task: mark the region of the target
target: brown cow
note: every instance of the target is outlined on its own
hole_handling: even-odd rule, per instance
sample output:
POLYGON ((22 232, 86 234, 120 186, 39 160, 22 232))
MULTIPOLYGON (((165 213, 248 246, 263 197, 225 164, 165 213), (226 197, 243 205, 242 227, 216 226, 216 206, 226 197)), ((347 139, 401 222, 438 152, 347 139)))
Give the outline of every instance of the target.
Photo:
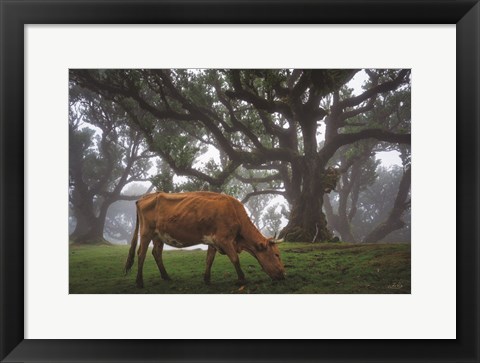
POLYGON ((186 193, 153 193, 144 196, 136 202, 137 208, 137 214, 136 225, 125 267, 126 273, 130 270, 133 264, 139 229, 141 242, 138 251, 138 269, 136 283, 138 287, 143 287, 143 266, 149 244, 152 239, 154 244, 152 252, 158 266, 162 279, 170 280, 162 261, 162 253, 164 244, 179 248, 202 244, 208 245, 206 268, 204 275, 204 280, 207 285, 210 281, 210 271, 216 252, 227 255, 236 269, 239 283, 245 283, 245 276, 240 266, 238 254, 244 249, 256 258, 263 269, 272 279, 277 280, 284 279, 285 273, 280 257, 278 248, 274 240, 265 238, 257 229, 248 217, 242 204, 234 198, 228 195, 209 192, 188 192, 186 193))

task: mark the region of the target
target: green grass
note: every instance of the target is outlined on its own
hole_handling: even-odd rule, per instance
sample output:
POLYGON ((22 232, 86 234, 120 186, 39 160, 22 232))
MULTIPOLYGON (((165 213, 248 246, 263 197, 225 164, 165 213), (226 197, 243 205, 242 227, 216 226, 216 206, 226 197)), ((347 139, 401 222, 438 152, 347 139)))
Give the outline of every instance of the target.
POLYGON ((136 260, 131 272, 125 276, 123 272, 123 266, 128 252, 129 246, 82 246, 70 245, 69 278, 70 294, 134 294, 138 293, 163 294, 197 293, 206 294, 241 293, 276 294, 301 294, 305 293, 324 294, 369 294, 376 293, 387 294, 410 293, 410 244, 358 244, 336 243, 315 244, 307 243, 282 243, 280 247, 287 274, 286 280, 278 282, 271 281, 254 258, 245 252, 240 255, 241 265, 249 282, 243 286, 235 286, 236 276, 234 268, 226 256, 217 254, 212 268, 211 285, 204 285, 203 274, 205 266, 206 251, 198 250, 188 251, 184 250, 164 251, 164 263, 172 281, 162 281, 150 249, 144 265, 144 288, 140 289, 135 286, 135 280, 137 268, 136 260))

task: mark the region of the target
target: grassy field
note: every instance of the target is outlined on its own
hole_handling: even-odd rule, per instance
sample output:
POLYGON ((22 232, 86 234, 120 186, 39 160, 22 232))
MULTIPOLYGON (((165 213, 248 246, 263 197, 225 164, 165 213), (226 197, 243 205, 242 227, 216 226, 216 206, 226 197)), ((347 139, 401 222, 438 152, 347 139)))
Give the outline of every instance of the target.
POLYGON ((164 263, 172 281, 162 281, 150 250, 147 256, 144 267, 144 278, 145 286, 142 290, 135 286, 136 260, 131 273, 125 276, 122 269, 128 252, 128 246, 80 246, 70 245, 69 278, 70 294, 135 294, 139 293, 160 294, 198 293, 207 294, 239 293, 274 294, 301 294, 305 293, 334 294, 372 294, 410 293, 410 244, 357 244, 335 243, 316 244, 306 243, 282 243, 280 247, 287 274, 286 281, 274 282, 264 273, 256 260, 245 252, 240 255, 241 264, 249 283, 242 286, 235 286, 236 276, 234 268, 226 256, 217 254, 212 268, 211 285, 206 285, 202 282, 205 265, 206 251, 198 250, 184 250, 164 251, 164 263))

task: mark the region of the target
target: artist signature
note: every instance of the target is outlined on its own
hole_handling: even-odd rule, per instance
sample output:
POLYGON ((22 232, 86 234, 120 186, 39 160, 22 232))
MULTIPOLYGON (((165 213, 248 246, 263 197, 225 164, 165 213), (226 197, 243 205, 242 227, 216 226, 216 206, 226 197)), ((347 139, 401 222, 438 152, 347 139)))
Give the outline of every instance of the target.
POLYGON ((397 282, 387 286, 388 289, 399 289, 403 288, 403 284, 399 282, 397 282))

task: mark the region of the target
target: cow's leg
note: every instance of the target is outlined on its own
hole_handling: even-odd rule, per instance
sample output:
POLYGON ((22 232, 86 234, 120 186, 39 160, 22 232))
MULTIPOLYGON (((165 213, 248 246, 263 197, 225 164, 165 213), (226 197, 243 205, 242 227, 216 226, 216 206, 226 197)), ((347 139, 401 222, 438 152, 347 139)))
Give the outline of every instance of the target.
POLYGON ((154 257, 161 275, 162 280, 170 280, 170 278, 164 266, 163 262, 162 255, 164 244, 160 239, 156 238, 155 237, 152 253, 154 257))
POLYGON ((208 247, 206 263, 206 269, 204 275, 204 281, 206 284, 210 284, 210 280, 211 268, 215 257, 216 251, 215 247, 209 246, 208 247))
POLYGON ((234 245, 230 243, 226 245, 229 247, 224 248, 224 250, 234 266, 237 273, 238 279, 237 283, 240 284, 245 284, 246 282, 245 276, 240 266, 239 257, 237 253, 237 252, 233 246, 234 245))
POLYGON ((137 287, 142 288, 143 288, 144 285, 143 280, 143 267, 146 256, 147 250, 148 250, 148 246, 151 240, 151 236, 149 235, 141 235, 141 239, 140 246, 138 250, 138 268, 136 282, 137 287))

